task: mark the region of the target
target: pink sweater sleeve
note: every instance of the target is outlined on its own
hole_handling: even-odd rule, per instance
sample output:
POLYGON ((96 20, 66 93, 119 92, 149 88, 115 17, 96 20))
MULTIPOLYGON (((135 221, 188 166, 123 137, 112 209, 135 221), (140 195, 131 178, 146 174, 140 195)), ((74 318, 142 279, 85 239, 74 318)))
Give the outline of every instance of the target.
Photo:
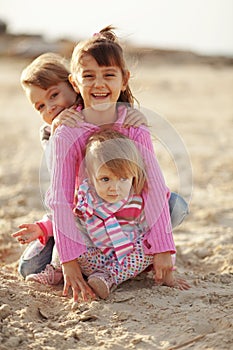
POLYGON ((142 193, 145 205, 145 213, 147 222, 150 228, 145 237, 144 244, 145 254, 152 254, 170 251, 171 253, 175 253, 175 246, 173 238, 169 208, 169 204, 170 192, 165 183, 160 167, 156 158, 149 130, 144 126, 137 128, 130 128, 128 135, 130 138, 134 140, 142 155, 146 166, 148 181, 148 191, 142 193))
MULTIPOLYGON (((86 251, 86 247, 77 228, 73 212, 74 204, 74 198, 77 168, 80 164, 83 158, 83 152, 87 136, 84 136, 85 132, 80 128, 71 128, 63 126, 57 129, 52 141, 52 156, 53 162, 51 176, 51 184, 46 197, 46 201, 52 212, 53 220, 53 227, 56 244, 61 262, 67 262, 73 260, 86 251)), ((91 131, 88 129, 90 135, 91 131)))
POLYGON ((39 237, 40 242, 45 245, 47 242, 49 238, 49 237, 53 236, 53 231, 51 218, 47 215, 43 215, 45 216, 42 219, 42 220, 37 221, 36 224, 39 225, 44 234, 44 236, 43 237, 39 237))

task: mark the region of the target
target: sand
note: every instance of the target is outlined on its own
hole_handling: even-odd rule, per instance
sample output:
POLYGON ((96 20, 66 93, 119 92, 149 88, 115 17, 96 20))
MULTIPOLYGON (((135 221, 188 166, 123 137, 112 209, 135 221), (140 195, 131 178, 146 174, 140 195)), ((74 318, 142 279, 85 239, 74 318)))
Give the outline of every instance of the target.
POLYGON ((157 134, 163 143, 155 141, 156 151, 168 185, 172 190, 182 193, 190 203, 190 213, 182 225, 173 232, 177 248, 177 275, 187 279, 191 286, 191 290, 183 291, 155 285, 150 275, 143 274, 134 280, 126 281, 105 301, 99 300, 88 303, 81 302, 78 308, 72 310, 72 298, 61 297, 62 286, 51 287, 33 283, 26 283, 17 272, 18 260, 24 249, 10 236, 21 222, 32 222, 42 217, 44 210, 41 197, 39 172, 42 155, 38 131, 41 124, 40 117, 32 110, 19 85, 19 75, 26 62, 22 59, 0 58, 0 108, 1 112, 0 153, 0 204, 0 258, 1 262, 0 277, 0 349, 66 350, 77 349, 214 349, 219 350, 231 348, 233 341, 232 323, 233 285, 232 253, 233 243, 233 160, 232 137, 233 107, 232 91, 233 87, 233 66, 220 64, 165 64, 139 63, 138 67, 133 67, 132 87, 142 106, 157 112, 164 117, 165 127, 162 134, 159 121, 150 117, 153 134, 157 134), (166 140, 168 125, 171 132, 166 140), (181 141, 181 148, 176 146, 181 141))

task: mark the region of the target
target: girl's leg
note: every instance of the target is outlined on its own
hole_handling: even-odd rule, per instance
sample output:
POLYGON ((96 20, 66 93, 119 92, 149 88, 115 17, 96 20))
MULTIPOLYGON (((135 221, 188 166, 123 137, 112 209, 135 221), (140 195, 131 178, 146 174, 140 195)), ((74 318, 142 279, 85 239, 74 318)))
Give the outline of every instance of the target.
POLYGON ((111 257, 108 257, 104 254, 103 254, 101 250, 95 247, 87 247, 87 251, 79 257, 77 259, 78 262, 80 267, 83 274, 88 277, 89 276, 94 272, 103 270, 108 263, 109 265, 109 260, 111 260, 111 257))
POLYGON ((88 276, 88 282, 97 295, 105 300, 107 298, 112 288, 113 288, 125 281, 136 276, 140 273, 144 271, 147 267, 153 264, 153 255, 144 255, 143 244, 143 237, 139 237, 141 238, 136 242, 134 250, 132 253, 125 257, 123 264, 120 264, 113 254, 108 257, 102 253, 99 249, 93 248, 79 258, 78 261, 82 270, 82 272, 88 276))
POLYGON ((176 193, 172 192, 169 201, 169 207, 170 211, 172 228, 174 229, 176 227, 181 223, 189 212, 188 205, 184 199, 179 195, 176 193))
POLYGON ((134 250, 124 258, 124 260, 122 264, 119 263, 117 259, 113 260, 111 263, 106 266, 106 268, 113 277, 115 285, 118 285, 127 280, 135 277, 142 272, 148 268, 153 262, 153 255, 145 255, 143 247, 143 236, 141 236, 135 244, 134 250))
POLYGON ((114 280, 113 278, 106 268, 106 267, 112 259, 104 254, 102 252, 100 249, 93 247, 88 247, 87 252, 80 256, 77 260, 83 274, 88 277, 88 283, 96 294, 98 296, 103 299, 107 298, 110 292, 110 288, 114 285, 114 280))
POLYGON ((52 254, 54 243, 54 238, 50 237, 46 245, 45 246, 41 244, 39 240, 33 241, 26 249, 20 258, 18 270, 19 272, 24 278, 29 275, 38 273, 45 269, 47 264, 50 264, 52 256, 52 254))

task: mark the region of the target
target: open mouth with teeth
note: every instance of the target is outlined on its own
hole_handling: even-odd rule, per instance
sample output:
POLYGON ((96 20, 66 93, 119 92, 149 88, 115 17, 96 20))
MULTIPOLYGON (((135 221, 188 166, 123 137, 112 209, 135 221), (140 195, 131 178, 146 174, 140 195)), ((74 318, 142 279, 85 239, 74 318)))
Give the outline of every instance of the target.
POLYGON ((93 93, 92 96, 97 99, 105 98, 109 96, 109 93, 93 93))

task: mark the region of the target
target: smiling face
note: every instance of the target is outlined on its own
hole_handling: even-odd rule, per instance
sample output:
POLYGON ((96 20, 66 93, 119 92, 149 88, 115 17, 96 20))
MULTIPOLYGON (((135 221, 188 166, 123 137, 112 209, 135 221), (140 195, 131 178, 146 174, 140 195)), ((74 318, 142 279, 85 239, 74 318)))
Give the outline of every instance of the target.
POLYGON ((129 76, 129 72, 123 80, 122 70, 117 66, 99 66, 97 62, 91 55, 87 54, 83 56, 80 64, 77 73, 73 74, 71 78, 71 82, 76 92, 80 92, 83 98, 85 108, 91 108, 98 111, 105 111, 112 107, 117 102, 121 92, 125 90, 128 82, 129 76))
POLYGON ((47 124, 52 124, 53 119, 61 113, 65 109, 70 107, 75 103, 77 96, 76 92, 75 92, 70 84, 66 82, 61 82, 56 85, 52 85, 47 89, 43 89, 37 86, 33 85, 29 85, 25 88, 26 94, 29 100, 33 106, 39 113, 43 119, 47 124))
POLYGON ((100 167, 94 166, 93 169, 93 174, 91 177, 92 182, 99 197, 100 197, 104 200, 109 203, 115 203, 128 197, 131 191, 132 187, 133 178, 132 176, 122 177, 117 176, 106 166, 104 165, 100 167))

